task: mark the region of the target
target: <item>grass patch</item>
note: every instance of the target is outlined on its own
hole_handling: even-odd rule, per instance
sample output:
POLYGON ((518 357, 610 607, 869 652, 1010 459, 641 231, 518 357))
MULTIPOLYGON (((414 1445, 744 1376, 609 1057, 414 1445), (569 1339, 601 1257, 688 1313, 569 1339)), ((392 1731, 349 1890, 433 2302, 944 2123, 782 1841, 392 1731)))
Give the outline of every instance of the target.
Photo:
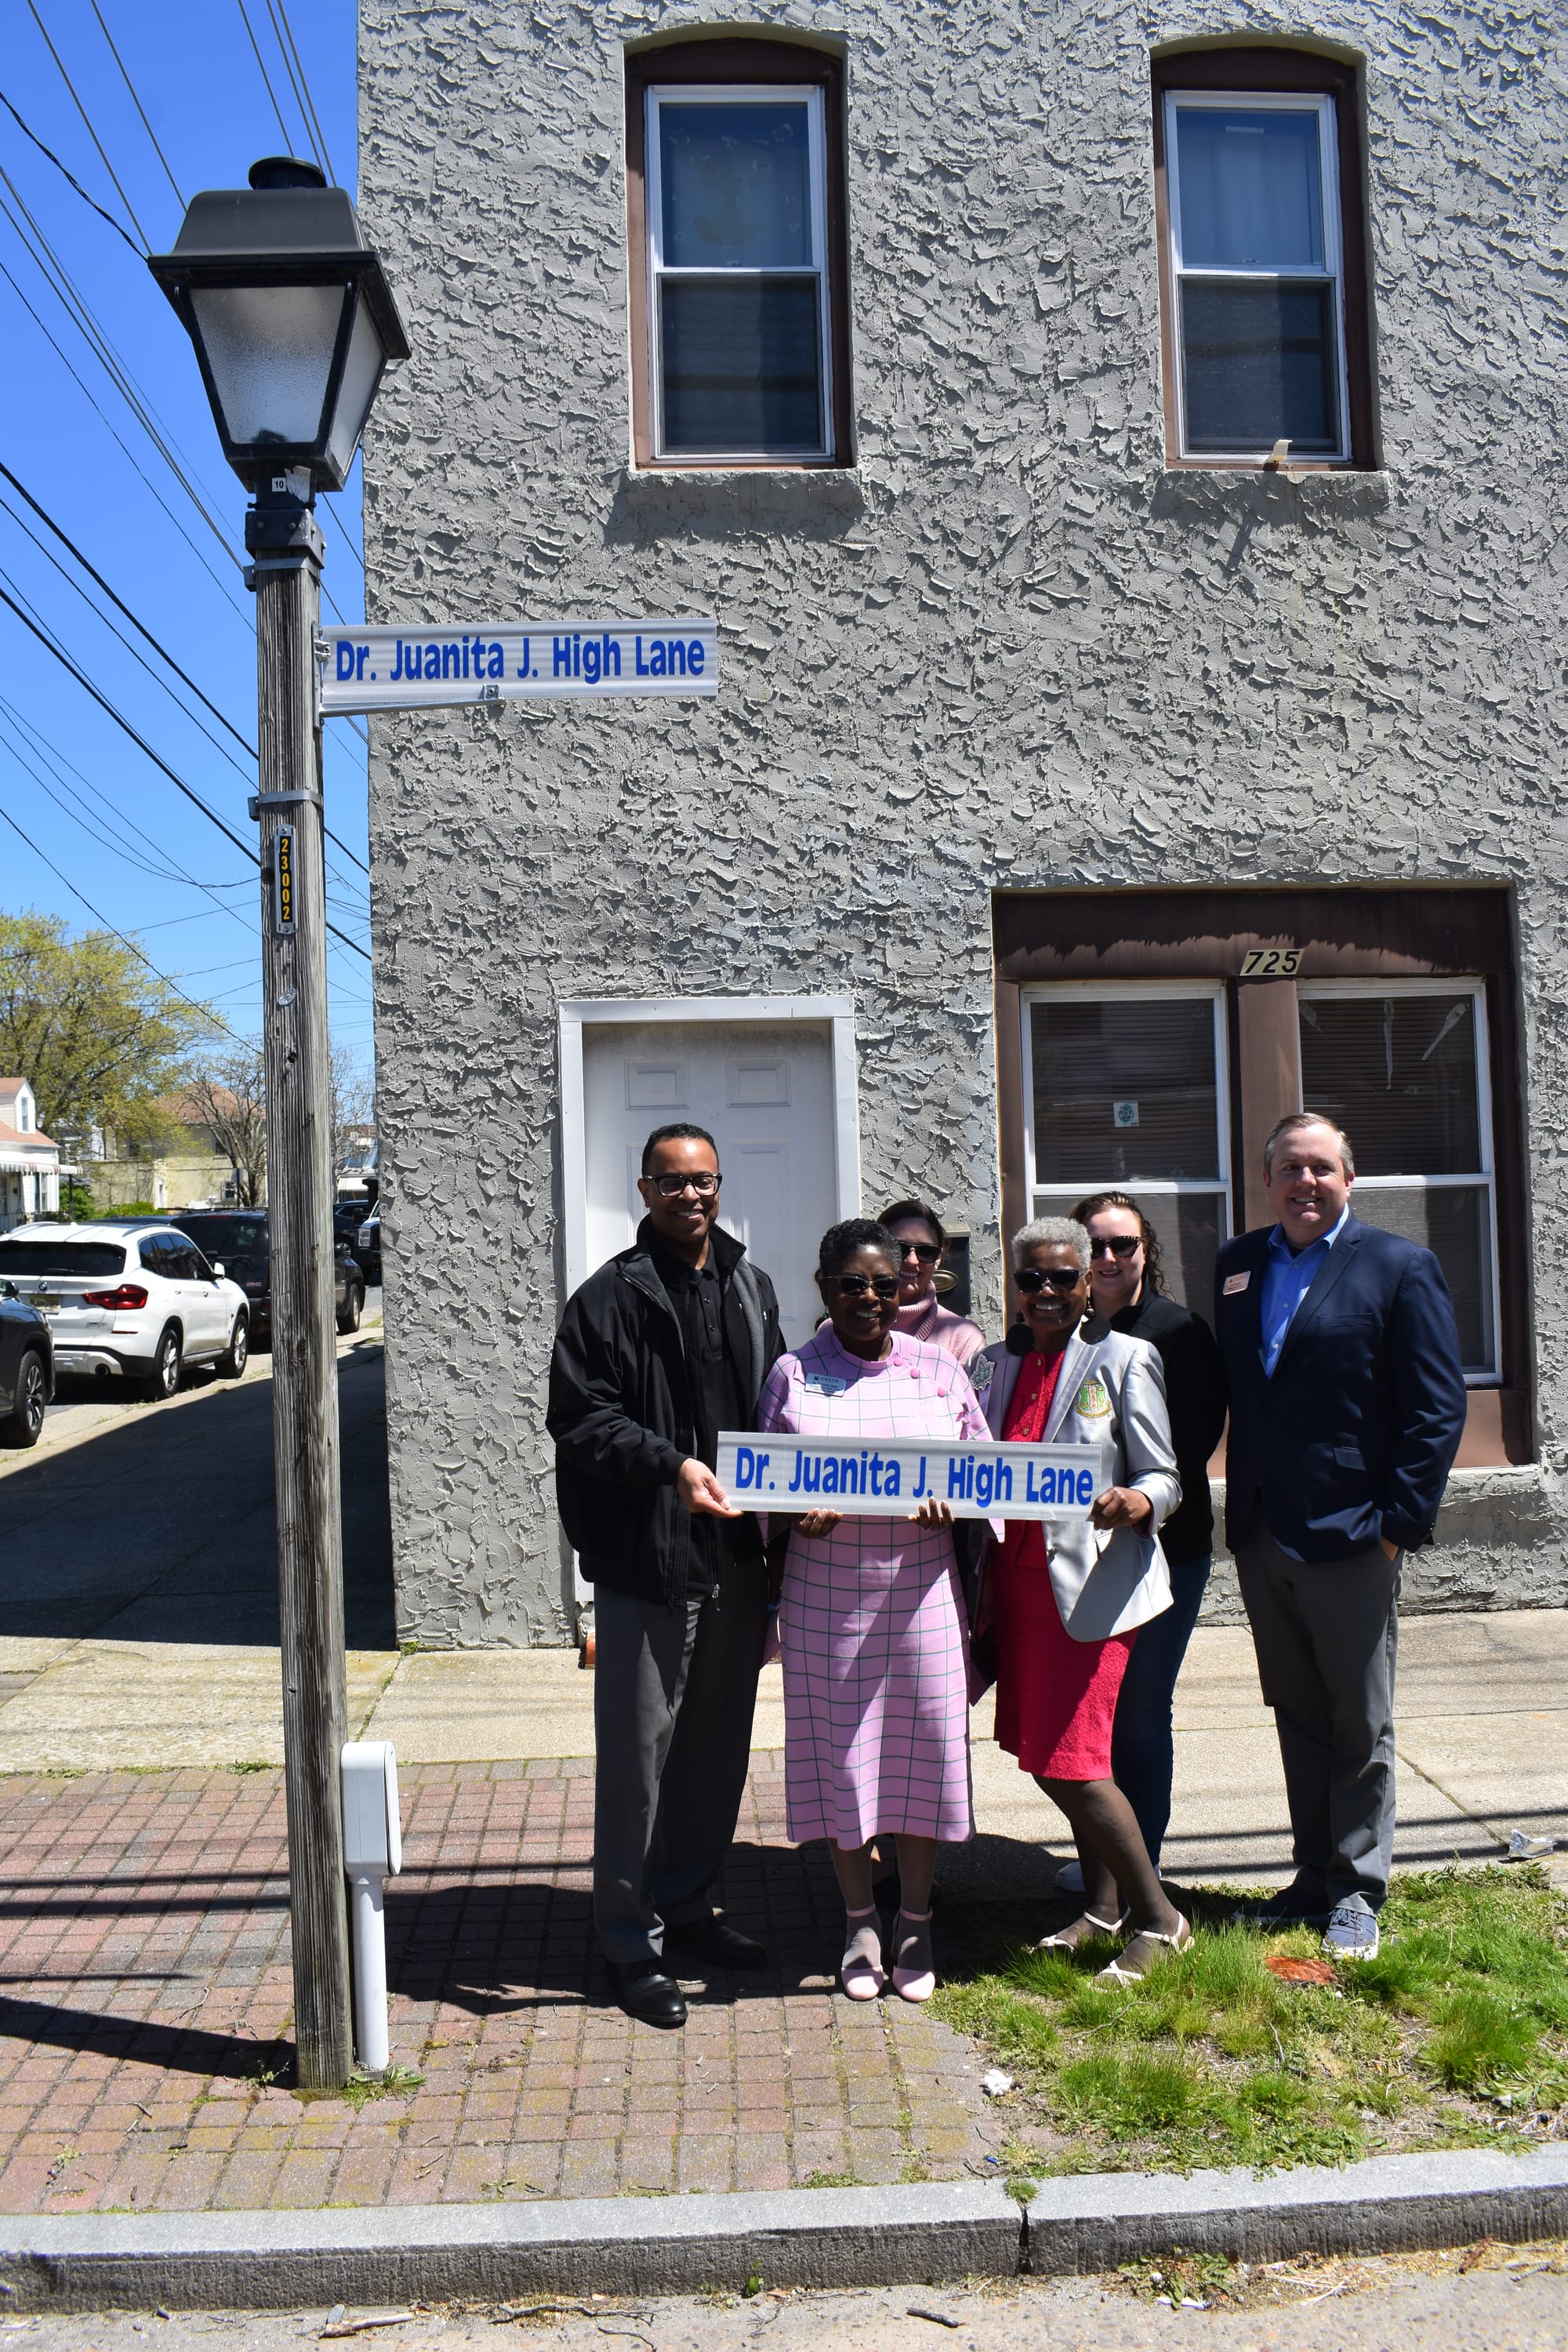
POLYGON ((1283 1983, 1263 1965, 1270 1953, 1314 1954, 1318 1938, 1305 1930, 1271 1935, 1229 1923, 1233 1895, 1197 1895, 1191 1906, 1199 1933, 1188 1952, 1165 1957, 1143 1983, 1123 1989, 1093 1980, 1113 1947, 1097 1943, 1073 1958, 996 1944, 981 1906, 947 1911, 948 1940, 962 1947, 933 2006, 1016 2075, 1012 2119, 1039 2171, 1341 2163, 1379 2147, 1527 2145, 1561 2130, 1568 2095, 1568 1906, 1534 1865, 1442 1870, 1397 1879, 1383 1917, 1384 1948, 1376 1962, 1340 1965, 1331 1986, 1283 1983))

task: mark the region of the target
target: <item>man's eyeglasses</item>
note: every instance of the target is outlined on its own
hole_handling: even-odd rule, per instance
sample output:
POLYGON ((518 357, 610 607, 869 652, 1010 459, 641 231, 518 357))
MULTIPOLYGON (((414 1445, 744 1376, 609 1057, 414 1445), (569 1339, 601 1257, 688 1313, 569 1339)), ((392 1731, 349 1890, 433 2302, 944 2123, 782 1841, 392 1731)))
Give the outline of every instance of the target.
POLYGON ((858 1275, 836 1275, 823 1277, 836 1285, 846 1297, 857 1299, 870 1292, 884 1302, 897 1297, 900 1285, 896 1276, 868 1277, 858 1275))
POLYGON ((720 1188, 721 1178, 720 1172, 700 1171, 694 1172, 657 1174, 646 1180, 665 1199, 676 1198, 690 1188, 701 1200, 712 1197, 720 1188))
POLYGON ((912 1240, 905 1240, 898 1244, 901 1257, 906 1258, 913 1255, 923 1265, 934 1265, 940 1258, 942 1254, 941 1245, 929 1243, 918 1243, 912 1240))
POLYGON ((1090 1237, 1090 1261, 1108 1255, 1121 1263, 1129 1260, 1142 1245, 1142 1236, 1117 1235, 1100 1239, 1090 1237))
POLYGON ((1016 1270, 1015 1276, 1016 1284, 1020 1292, 1028 1295, 1036 1294, 1047 1286, 1064 1294, 1076 1289, 1083 1278, 1081 1269, 1058 1267, 1047 1269, 1027 1268, 1016 1270))

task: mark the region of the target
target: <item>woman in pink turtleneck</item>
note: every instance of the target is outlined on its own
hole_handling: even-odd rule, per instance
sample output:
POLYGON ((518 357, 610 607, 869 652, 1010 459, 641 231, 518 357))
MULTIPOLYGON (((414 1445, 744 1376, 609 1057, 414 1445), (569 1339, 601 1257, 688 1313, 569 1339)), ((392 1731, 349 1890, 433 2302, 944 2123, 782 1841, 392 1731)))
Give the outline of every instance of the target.
POLYGON ((878 1221, 891 1232, 900 1249, 900 1290, 896 1328, 915 1339, 937 1346, 964 1367, 987 1344, 979 1325, 940 1306, 933 1286, 946 1239, 941 1221, 930 1205, 911 1199, 893 1203, 878 1221))

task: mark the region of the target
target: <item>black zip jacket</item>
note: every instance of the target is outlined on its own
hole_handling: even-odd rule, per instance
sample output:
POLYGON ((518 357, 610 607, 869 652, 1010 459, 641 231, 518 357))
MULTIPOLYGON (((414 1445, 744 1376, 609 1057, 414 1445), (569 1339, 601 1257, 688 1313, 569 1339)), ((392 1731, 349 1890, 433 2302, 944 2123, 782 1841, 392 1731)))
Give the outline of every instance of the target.
MULTIPOLYGON (((569 1301, 552 1349, 546 1424, 556 1444, 557 1509, 585 1580, 631 1596, 675 1608, 685 1605, 692 1520, 675 1492, 680 1465, 697 1452, 693 1401, 679 1320, 655 1266, 646 1218, 635 1244, 592 1275, 569 1301)), ((715 1224, 709 1236, 722 1284, 724 1333, 751 1429, 763 1382, 783 1350, 775 1294, 769 1277, 747 1259, 743 1246, 715 1224)), ((737 1556, 761 1553, 760 1532, 751 1516, 731 1523, 737 1556)))
POLYGON ((1217 1342, 1206 1321, 1172 1299, 1150 1293, 1146 1288, 1139 1302, 1110 1318, 1110 1328, 1152 1343, 1162 1359, 1173 1449, 1182 1486, 1182 1500, 1160 1529, 1161 1544, 1169 1564, 1180 1566, 1213 1552, 1214 1519, 1207 1466, 1226 1425, 1228 1386, 1217 1342))

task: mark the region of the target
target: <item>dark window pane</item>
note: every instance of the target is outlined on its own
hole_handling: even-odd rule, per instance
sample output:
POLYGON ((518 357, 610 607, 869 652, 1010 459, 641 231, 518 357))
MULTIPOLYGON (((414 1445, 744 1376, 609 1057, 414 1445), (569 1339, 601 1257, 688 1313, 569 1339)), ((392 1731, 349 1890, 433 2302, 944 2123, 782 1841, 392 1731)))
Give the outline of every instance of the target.
POLYGON ((1319 114, 1270 109, 1177 107, 1176 118, 1181 257, 1184 268, 1321 268, 1324 264, 1319 114))
POLYGON ((1400 1235, 1435 1252, 1453 1296, 1463 1365, 1471 1372, 1496 1371, 1492 1308, 1490 1223, 1488 1190, 1483 1186, 1405 1187, 1357 1185, 1352 1192, 1352 1209, 1363 1223, 1400 1235))
POLYGON ((1482 1164, 1476 1064, 1475 999, 1470 993, 1301 997, 1300 1004, 1303 1101, 1331 1118, 1350 1138, 1360 1175, 1436 1175, 1475 1173, 1482 1164))
POLYGON ((664 449, 666 453, 733 451, 800 452, 819 450, 824 443, 817 284, 815 279, 734 283, 665 279, 661 288, 664 449))
POLYGON ((1045 999, 1031 1005, 1031 1044, 1035 1111, 1036 1181, 1039 1185, 1117 1186, 1135 1180, 1219 1177, 1215 1055, 1215 1012, 1211 999, 1163 996, 1147 998, 1045 999))
POLYGON ((1338 362, 1332 289, 1327 285, 1197 280, 1186 278, 1181 292, 1183 359, 1187 449, 1193 454, 1268 452, 1282 437, 1297 454, 1331 454, 1339 448, 1338 362))
POLYGON ((0 1243, 0 1280, 19 1280, 47 1276, 102 1276, 120 1274, 124 1270, 126 1252, 122 1244, 41 1243, 7 1240, 0 1243))
POLYGON ((665 100, 658 109, 664 265, 669 267, 784 267, 812 262, 808 111, 802 102, 679 103, 665 100))
MULTIPOLYGON (((1166 1290, 1174 1299, 1194 1310, 1212 1325, 1215 1267, 1219 1246, 1227 1237, 1224 1195, 1220 1193, 1140 1194, 1137 1186, 1128 1187, 1160 1245, 1166 1290)), ((1035 1192, 1031 1215, 1068 1215, 1089 1187, 1076 1187, 1058 1192, 1035 1192)))

